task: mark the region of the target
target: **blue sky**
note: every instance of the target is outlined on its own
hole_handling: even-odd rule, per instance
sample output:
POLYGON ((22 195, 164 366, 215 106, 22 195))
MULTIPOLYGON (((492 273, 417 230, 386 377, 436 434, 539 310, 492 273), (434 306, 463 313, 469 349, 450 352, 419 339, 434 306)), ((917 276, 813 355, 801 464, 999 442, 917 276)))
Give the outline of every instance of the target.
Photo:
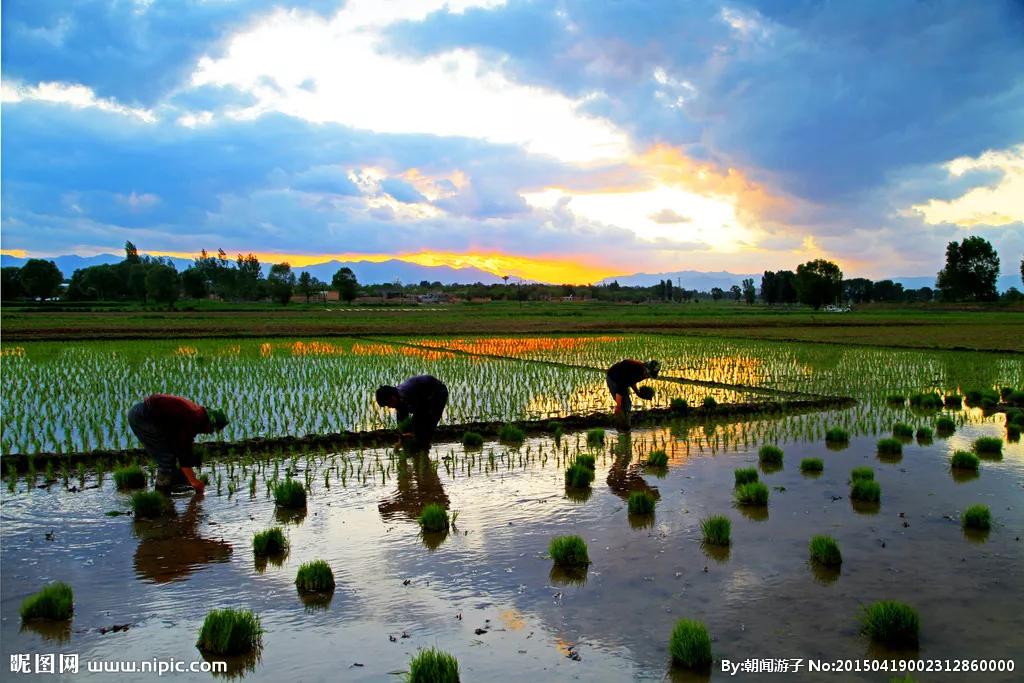
POLYGON ((208 250, 247 251, 298 265, 336 256, 474 266, 523 277, 581 281, 618 273, 691 269, 743 272, 789 267, 813 257, 833 258, 850 276, 927 275, 939 270, 946 241, 978 233, 997 245, 1005 272, 1015 272, 1024 246, 1024 8, 1021 2, 716 2, 525 2, 478 0, 396 2, 36 1, 2 4, 2 248, 7 253, 38 255, 115 251, 129 239, 148 252, 185 255, 208 250))

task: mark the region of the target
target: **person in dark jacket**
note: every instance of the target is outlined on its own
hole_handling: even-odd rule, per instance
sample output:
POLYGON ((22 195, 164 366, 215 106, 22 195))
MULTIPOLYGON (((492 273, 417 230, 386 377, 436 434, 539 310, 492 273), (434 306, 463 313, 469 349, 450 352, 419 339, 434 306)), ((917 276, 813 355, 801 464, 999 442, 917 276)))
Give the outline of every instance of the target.
POLYGON ((448 400, 448 389, 444 383, 430 375, 420 375, 409 378, 396 387, 387 385, 381 386, 376 390, 376 401, 380 406, 394 409, 402 432, 410 431, 402 425, 411 418, 411 432, 415 439, 417 449, 429 448, 433 433, 442 416, 448 400))
POLYGON ((201 464, 201 456, 193 450, 193 441, 197 435, 219 431, 229 422, 222 411, 201 406, 185 398, 166 394, 153 394, 132 407, 128 413, 129 425, 148 453, 157 462, 158 472, 156 487, 160 489, 170 489, 182 476, 199 493, 203 493, 204 485, 195 475, 193 468, 201 464))
POLYGON ((629 427, 629 420, 632 402, 630 392, 636 393, 641 398, 649 399, 653 394, 643 393, 635 386, 645 379, 658 377, 660 369, 660 363, 654 359, 645 363, 637 360, 626 359, 614 364, 608 369, 606 377, 608 388, 615 401, 615 409, 614 414, 624 427, 629 427))

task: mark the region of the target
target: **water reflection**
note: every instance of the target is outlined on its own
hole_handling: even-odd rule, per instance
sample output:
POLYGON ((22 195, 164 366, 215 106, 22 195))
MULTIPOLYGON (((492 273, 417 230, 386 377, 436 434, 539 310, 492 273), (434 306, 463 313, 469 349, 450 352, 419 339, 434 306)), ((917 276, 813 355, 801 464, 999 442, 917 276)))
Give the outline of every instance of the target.
POLYGON ((430 503, 440 504, 447 511, 450 507, 450 502, 434 464, 427 455, 421 453, 408 458, 401 456, 396 459, 397 477, 397 491, 382 500, 377 506, 382 519, 389 521, 400 516, 416 521, 425 506, 430 503))
POLYGON ((229 656, 209 654, 200 650, 200 654, 204 661, 211 663, 216 662, 225 662, 227 666, 226 671, 213 673, 213 676, 220 678, 233 679, 243 678, 248 673, 254 671, 261 660, 262 648, 258 648, 246 654, 229 656))
POLYGON ((633 453, 631 437, 629 434, 623 434, 612 453, 613 461, 609 469, 606 482, 609 488, 614 494, 626 501, 632 492, 637 491, 647 492, 657 500, 661 497, 657 487, 650 486, 644 479, 641 473, 641 464, 632 462, 633 453))
POLYGON ((873 502, 857 500, 851 498, 850 501, 852 509, 858 513, 872 515, 877 514, 880 510, 880 502, 873 502))
POLYGON ((753 521, 763 522, 769 519, 769 509, 767 505, 762 506, 756 505, 737 505, 736 507, 743 516, 753 521))
POLYGON ((40 635, 44 640, 56 643, 64 643, 70 640, 71 634, 71 619, 59 621, 45 620, 33 620, 23 621, 21 625, 21 631, 29 631, 40 635))
POLYGON ((186 578, 194 572, 211 563, 228 561, 232 551, 231 545, 224 541, 201 537, 199 530, 202 509, 201 496, 193 496, 182 514, 175 514, 157 521, 134 521, 133 529, 140 540, 134 555, 134 567, 138 576, 156 583, 165 583, 186 578))
POLYGON ((730 559, 731 553, 731 546, 705 543, 701 543, 701 548, 704 554, 709 558, 719 563, 725 563, 730 559))
POLYGON ((554 565, 549 574, 549 578, 552 584, 560 586, 585 586, 588 576, 588 567, 562 567, 554 565))
POLYGON ((966 540, 972 543, 982 544, 988 540, 990 533, 990 529, 983 529, 963 528, 962 530, 963 536, 966 540))
POLYGON ((291 524, 297 526, 302 524, 307 515, 307 507, 297 508, 290 508, 276 507, 274 513, 275 520, 280 524, 285 525, 291 524))
POLYGON ((838 580, 841 574, 841 566, 828 566, 811 560, 809 563, 814 579, 819 583, 823 585, 830 585, 838 580))

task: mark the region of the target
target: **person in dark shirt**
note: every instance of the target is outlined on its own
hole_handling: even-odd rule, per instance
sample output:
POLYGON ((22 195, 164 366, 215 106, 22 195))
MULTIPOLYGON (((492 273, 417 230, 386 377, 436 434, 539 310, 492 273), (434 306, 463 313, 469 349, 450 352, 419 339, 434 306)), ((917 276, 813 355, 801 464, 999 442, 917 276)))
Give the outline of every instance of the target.
POLYGON ((198 434, 219 431, 229 422, 222 411, 201 406, 185 398, 166 394, 153 394, 132 407, 128 413, 129 425, 148 453, 158 464, 157 488, 170 489, 181 474, 198 493, 203 493, 204 484, 196 478, 192 468, 201 465, 201 456, 193 450, 193 441, 198 434))
POLYGON ((660 363, 654 359, 645 363, 637 360, 625 359, 611 366, 606 373, 607 385, 616 403, 614 415, 624 427, 628 428, 632 402, 630 392, 636 393, 639 397, 649 399, 650 395, 642 395, 636 385, 645 379, 657 377, 660 370, 660 363))
POLYGON ((448 389, 444 383, 430 375, 420 375, 409 378, 396 387, 387 385, 381 386, 376 390, 376 401, 380 406, 394 409, 401 430, 405 432, 401 425, 411 417, 411 429, 417 449, 429 448, 433 433, 442 416, 448 400, 448 389))

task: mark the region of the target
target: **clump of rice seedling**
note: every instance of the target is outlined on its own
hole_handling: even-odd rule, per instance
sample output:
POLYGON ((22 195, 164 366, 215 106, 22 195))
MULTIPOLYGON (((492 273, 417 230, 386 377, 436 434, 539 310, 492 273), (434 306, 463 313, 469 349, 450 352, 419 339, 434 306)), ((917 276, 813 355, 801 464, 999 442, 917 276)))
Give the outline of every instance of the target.
POLYGON ((655 391, 653 387, 648 385, 637 387, 636 394, 640 399, 648 401, 653 399, 655 395, 655 391))
POLYGON ((956 423, 951 417, 943 416, 936 419, 936 430, 939 435, 949 435, 955 432, 956 428, 956 423))
POLYGON ((418 522, 424 532, 432 533, 447 532, 450 526, 450 522, 448 514, 444 507, 436 503, 430 503, 423 508, 418 518, 418 522))
POLYGON ((842 559, 840 550, 837 543, 831 536, 825 535, 816 535, 809 541, 809 551, 811 560, 825 566, 836 567, 842 565, 842 559))
POLYGON ((806 458, 801 460, 800 467, 801 471, 807 473, 819 473, 823 471, 823 461, 818 458, 806 458))
POLYGON ((700 524, 703 536, 703 543, 711 545, 726 546, 730 544, 731 528, 731 523, 729 519, 722 515, 715 515, 701 520, 700 524))
POLYGON ((446 652, 432 648, 419 651, 412 659, 409 666, 408 683, 459 683, 459 667, 456 658, 446 652))
POLYGON ((676 397, 670 401, 670 410, 677 415, 685 415, 689 413, 690 409, 688 402, 684 399, 676 397))
POLYGON ((603 446, 605 441, 605 430, 601 428, 595 428, 587 431, 586 436, 588 446, 595 447, 603 446))
POLYGON ((555 564, 564 567, 576 567, 590 565, 586 542, 578 535, 554 537, 550 542, 548 551, 555 564))
POLYGON ((974 441, 974 449, 977 454, 982 455, 987 455, 1002 456, 1002 439, 995 437, 980 437, 974 441))
POLYGON ((886 403, 893 405, 904 405, 906 402, 906 397, 902 395, 889 395, 886 399, 886 403))
POLYGON ((705 625, 695 620, 681 619, 676 624, 670 636, 669 649, 673 664, 690 669, 700 669, 708 667, 712 662, 711 641, 705 625))
POLYGON ((276 506, 286 509, 300 509, 306 507, 306 493, 305 489, 301 483, 286 476, 286 479, 275 484, 272 490, 276 506))
POLYGON ((736 488, 734 494, 738 504, 746 506, 766 506, 769 492, 767 486, 760 482, 750 482, 741 485, 736 488))
POLYGON ((880 502, 880 496, 881 490, 879 484, 873 480, 857 479, 851 483, 850 499, 856 501, 874 503, 880 502))
POLYGON ((717 407, 717 401, 713 397, 709 396, 703 399, 702 404, 703 409, 713 409, 717 407))
POLYGON ((850 477, 851 481, 866 480, 870 481, 874 479, 874 470, 868 467, 859 467, 851 470, 850 477))
POLYGON ((981 504, 977 504, 969 507, 963 512, 961 518, 963 529, 979 530, 984 531, 989 529, 991 525, 991 513, 987 506, 981 504))
POLYGON ((593 471, 596 469, 596 460, 594 456, 590 454, 581 454, 577 455, 574 462, 593 471))
POLYGON ((254 535, 253 542, 253 551, 256 556, 262 556, 282 554, 288 549, 288 542, 281 528, 276 526, 269 529, 258 532, 254 535))
POLYGON ((964 470, 978 470, 979 466, 980 460, 976 455, 967 451, 957 450, 951 458, 951 467, 955 469, 964 470))
POLYGON ((920 624, 918 615, 914 609, 904 603, 893 601, 879 601, 864 608, 861 617, 861 632, 867 635, 873 640, 889 647, 917 647, 920 624))
POLYGON ((958 409, 962 408, 963 400, 962 396, 956 394, 952 395, 944 396, 943 402, 946 407, 952 409, 958 409))
POLYGON ((893 426, 893 436, 897 438, 909 439, 914 437, 914 430, 912 426, 904 423, 895 423, 893 426))
POLYGON ((1007 436, 1007 441, 1016 441, 1020 439, 1021 431, 1021 427, 1018 426, 1012 423, 1008 423, 1006 426, 1007 436))
POLYGON ((754 468, 737 468, 734 472, 735 487, 758 481, 758 471, 754 468))
POLYGON ((1016 390, 1011 392, 1007 397, 1006 395, 1005 401, 1011 405, 1019 407, 1024 407, 1024 390, 1016 390))
POLYGON ((825 438, 826 443, 838 444, 849 443, 849 433, 844 429, 838 427, 834 427, 827 430, 825 438))
POLYGON ((499 430, 498 438, 501 443, 516 445, 524 442, 526 438, 525 432, 520 428, 512 424, 504 424, 499 430))
POLYGON ((897 456, 902 454, 902 443, 898 440, 894 438, 883 438, 877 442, 877 453, 881 455, 897 456))
POLYGON ((57 582, 48 585, 36 593, 28 597, 21 603, 20 614, 22 620, 46 620, 61 621, 70 619, 73 611, 73 593, 71 588, 67 583, 57 582))
POLYGON ((113 476, 117 490, 122 490, 144 488, 147 483, 147 478, 145 472, 137 465, 132 465, 128 466, 114 468, 113 476))
POLYGON ((645 515, 653 513, 656 504, 656 500, 653 495, 646 491, 633 491, 630 495, 628 501, 628 510, 630 515, 645 515))
POLYGON ((295 583, 299 591, 305 593, 323 593, 333 591, 335 587, 335 581, 333 572, 325 560, 314 560, 300 565, 296 578, 295 583))
POLYGON ((917 429, 915 435, 918 442, 927 443, 932 441, 934 434, 932 429, 928 427, 922 426, 917 429))
POLYGON ((941 408, 943 404, 943 399, 941 395, 937 393, 920 393, 910 396, 910 405, 913 407, 926 410, 936 410, 941 408))
POLYGON ((469 448, 479 448, 483 446, 484 440, 483 436, 477 432, 467 431, 463 435, 462 442, 464 447, 469 448))
POLYGON ((647 459, 646 463, 648 467, 663 468, 668 466, 668 458, 667 453, 663 450, 656 450, 649 453, 647 459))
POLYGON ((759 451, 759 460, 763 465, 774 466, 781 466, 783 461, 783 450, 773 445, 763 445, 759 451))
POLYGON ((589 487, 594 478, 594 470, 574 461, 567 469, 565 473, 565 483, 567 487, 575 489, 581 489, 589 487))
POLYGON ((243 654, 258 649, 262 643, 262 629, 259 617, 249 610, 226 608, 228 609, 215 609, 208 613, 200 630, 196 645, 203 652, 216 655, 230 655, 243 654))
POLYGON ((170 501, 157 491, 137 491, 131 497, 131 505, 136 519, 151 519, 160 517, 170 505, 170 501))

